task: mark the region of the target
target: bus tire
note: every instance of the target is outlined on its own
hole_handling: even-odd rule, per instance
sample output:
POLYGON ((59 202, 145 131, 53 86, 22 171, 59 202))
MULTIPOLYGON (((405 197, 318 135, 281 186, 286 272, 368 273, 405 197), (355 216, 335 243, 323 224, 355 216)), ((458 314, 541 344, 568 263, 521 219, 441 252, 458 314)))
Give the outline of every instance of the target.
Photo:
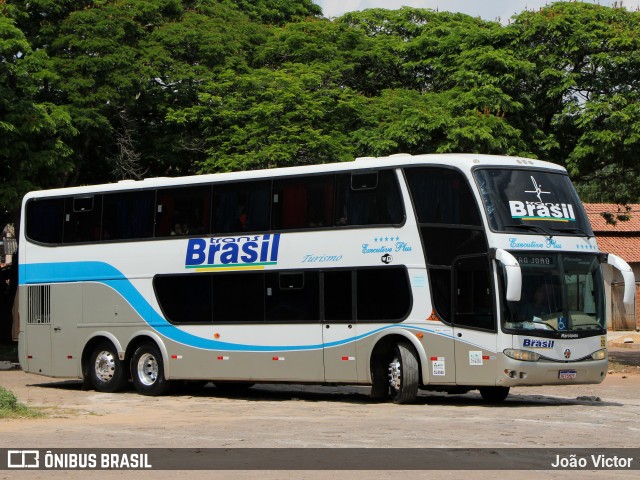
POLYGON ((164 365, 162 355, 158 347, 154 343, 145 342, 136 348, 132 357, 130 366, 133 384, 139 394, 151 396, 157 396, 165 394, 170 390, 171 384, 164 376, 164 365))
POLYGON ((389 382, 392 399, 394 403, 401 404, 412 403, 416 401, 418 395, 419 381, 419 365, 417 355, 411 344, 407 342, 399 342, 395 347, 388 366, 389 372, 389 382))
POLYGON ((499 403, 505 400, 509 394, 510 388, 508 387, 493 386, 489 387, 483 387, 479 388, 480 393, 483 399, 488 402, 493 403, 499 403))
POLYGON ((89 360, 88 371, 90 382, 97 392, 112 393, 118 392, 123 389, 127 382, 124 365, 120 360, 116 349, 110 341, 102 341, 96 345, 91 353, 89 360))
POLYGON ((386 362, 384 357, 381 356, 373 362, 371 371, 372 381, 370 396, 371 399, 383 401, 388 400, 390 393, 390 383, 388 375, 388 363, 386 362))

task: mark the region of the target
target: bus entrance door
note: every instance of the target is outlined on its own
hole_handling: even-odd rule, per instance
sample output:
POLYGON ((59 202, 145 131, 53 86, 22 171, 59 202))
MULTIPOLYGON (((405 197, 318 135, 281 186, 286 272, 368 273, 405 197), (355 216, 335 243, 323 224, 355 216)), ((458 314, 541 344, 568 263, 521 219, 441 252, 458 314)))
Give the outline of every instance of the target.
POLYGON ((487 255, 475 255, 459 257, 454 264, 453 287, 453 312, 456 370, 456 383, 460 385, 478 386, 483 385, 495 385, 497 360, 496 355, 496 323, 495 304, 490 272, 490 263, 487 255))
POLYGON ((354 272, 347 270, 332 270, 325 272, 323 277, 324 309, 322 328, 325 377, 325 382, 350 382, 357 381, 356 340, 356 330, 354 297, 352 289, 354 284, 354 272))

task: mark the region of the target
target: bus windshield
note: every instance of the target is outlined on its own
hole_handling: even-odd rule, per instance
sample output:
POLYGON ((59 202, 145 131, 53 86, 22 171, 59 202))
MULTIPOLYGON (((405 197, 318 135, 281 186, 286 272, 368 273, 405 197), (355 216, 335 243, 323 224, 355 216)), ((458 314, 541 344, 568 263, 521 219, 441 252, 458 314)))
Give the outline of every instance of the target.
POLYGON ((504 310, 503 327, 513 333, 532 334, 560 338, 570 338, 601 333, 605 330, 604 307, 604 295, 602 289, 601 269, 596 255, 569 253, 555 253, 511 252, 520 263, 522 274, 522 294, 520 302, 506 302, 504 310))
POLYGON ((512 169, 483 169, 475 170, 474 175, 480 191, 491 229, 497 232, 512 232, 521 234, 564 235, 573 235, 594 236, 574 187, 566 174, 544 170, 512 169))

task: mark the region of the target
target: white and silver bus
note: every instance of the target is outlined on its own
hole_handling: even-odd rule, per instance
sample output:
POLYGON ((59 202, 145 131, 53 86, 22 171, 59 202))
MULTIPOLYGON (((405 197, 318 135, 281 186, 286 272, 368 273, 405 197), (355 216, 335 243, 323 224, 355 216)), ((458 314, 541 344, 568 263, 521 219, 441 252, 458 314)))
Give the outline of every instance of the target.
POLYGON ((489 401, 502 401, 514 386, 599 383, 607 373, 605 298, 600 264, 606 262, 621 270, 625 280, 625 303, 633 302, 634 282, 630 267, 620 258, 600 252, 581 203, 564 168, 538 160, 484 155, 400 155, 343 163, 175 178, 161 178, 34 192, 24 196, 19 248, 20 362, 24 371, 54 377, 80 378, 100 392, 118 392, 130 379, 140 394, 164 394, 175 381, 210 381, 221 387, 246 387, 262 382, 371 385, 371 396, 405 403, 414 401, 420 389, 459 393, 476 389, 489 401))

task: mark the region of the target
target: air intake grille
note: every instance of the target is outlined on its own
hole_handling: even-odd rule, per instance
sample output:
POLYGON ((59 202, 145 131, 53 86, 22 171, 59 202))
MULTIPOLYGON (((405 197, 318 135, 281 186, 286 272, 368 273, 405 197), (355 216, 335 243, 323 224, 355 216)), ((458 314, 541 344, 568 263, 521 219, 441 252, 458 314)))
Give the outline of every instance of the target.
POLYGON ((51 285, 41 285, 39 286, 28 286, 28 309, 27 324, 51 324, 51 285))

